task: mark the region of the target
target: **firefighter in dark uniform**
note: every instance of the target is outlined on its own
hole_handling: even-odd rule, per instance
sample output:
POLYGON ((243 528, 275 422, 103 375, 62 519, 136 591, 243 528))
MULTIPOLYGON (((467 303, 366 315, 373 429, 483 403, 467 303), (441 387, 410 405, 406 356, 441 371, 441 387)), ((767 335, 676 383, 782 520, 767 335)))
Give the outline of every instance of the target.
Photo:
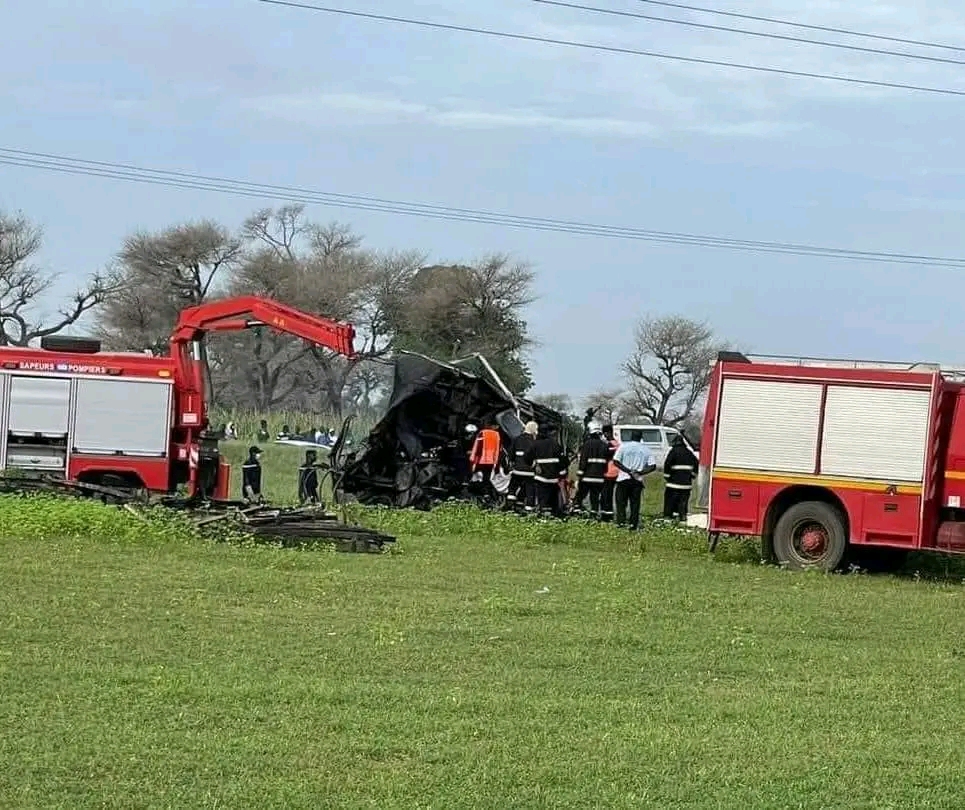
POLYGON ((664 498, 663 517, 669 519, 678 516, 680 521, 686 521, 693 482, 697 474, 699 462, 695 455, 686 443, 683 436, 678 433, 674 438, 664 464, 665 491, 664 498))
POLYGON ((581 450, 578 467, 578 486, 573 506, 575 511, 582 511, 586 497, 589 496, 591 514, 595 519, 600 517, 601 497, 605 481, 605 475, 610 458, 608 443, 604 440, 602 427, 598 422, 590 421, 587 427, 588 435, 581 450))
POLYGON ((607 444, 607 456, 608 462, 604 475, 604 482, 601 493, 600 518, 602 522, 611 522, 614 517, 614 504, 615 488, 619 470, 612 460, 620 443, 614 438, 614 429, 612 425, 604 425, 602 431, 604 440, 607 444))
POLYGON ((317 452, 313 450, 307 450, 305 458, 305 462, 299 467, 298 488, 298 496, 300 504, 310 503, 314 505, 319 503, 319 484, 317 470, 317 452))
POLYGON ((247 502, 260 502, 262 498, 262 469, 260 461, 262 451, 258 446, 251 446, 249 450, 248 458, 242 466, 242 497, 247 502))
POLYGON ((536 503, 533 467, 526 459, 528 452, 535 442, 538 434, 538 426, 536 422, 530 421, 524 426, 524 432, 513 441, 510 448, 510 452, 512 468, 510 487, 507 497, 508 508, 517 510, 522 509, 527 512, 531 512, 535 509, 536 503))
POLYGON ((563 497, 561 482, 566 474, 567 462, 564 451, 558 439, 558 431, 551 427, 544 437, 537 439, 526 453, 524 459, 533 469, 538 508, 538 512, 550 511, 554 516, 563 517, 563 497))

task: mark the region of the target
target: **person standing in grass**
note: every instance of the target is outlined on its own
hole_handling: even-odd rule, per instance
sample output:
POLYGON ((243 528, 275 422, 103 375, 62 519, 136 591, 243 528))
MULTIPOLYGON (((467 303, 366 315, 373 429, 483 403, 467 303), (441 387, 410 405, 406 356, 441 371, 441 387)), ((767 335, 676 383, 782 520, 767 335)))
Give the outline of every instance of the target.
POLYGON ((319 504, 319 484, 317 470, 317 452, 313 450, 307 450, 305 458, 305 462, 299 467, 298 489, 299 504, 303 505, 307 503, 314 505, 319 504))
POLYGON ((578 473, 578 485, 573 507, 574 512, 582 512, 585 500, 589 495, 590 505, 590 515, 596 519, 600 518, 601 495, 605 481, 605 474, 609 461, 609 447, 603 436, 602 426, 594 421, 589 421, 587 428, 588 435, 581 449, 578 473))
POLYGON ((260 442, 267 442, 271 439, 267 420, 262 419, 257 433, 257 440, 260 442))
POLYGON ((564 517, 563 505, 562 484, 565 479, 567 471, 567 462, 564 450, 558 439, 558 430, 551 426, 544 437, 537 439, 523 457, 525 461, 534 471, 534 479, 537 497, 538 509, 540 513, 548 511, 556 517, 564 517))
POLYGON ((616 505, 616 525, 627 526, 634 531, 639 527, 640 508, 644 487, 644 477, 656 469, 656 459, 647 446, 642 443, 642 431, 635 430, 630 432, 630 441, 621 444, 614 457, 613 461, 619 472, 617 479, 615 495, 616 505))
POLYGON ((260 460, 262 451, 258 446, 251 446, 249 450, 248 458, 242 466, 242 494, 245 501, 251 503, 256 503, 262 501, 262 470, 260 460))
POLYGON ((501 449, 501 436, 497 427, 493 424, 489 424, 477 434, 470 457, 472 474, 481 473, 483 482, 488 484, 499 461, 501 449))
POLYGON ((686 442, 682 434, 678 433, 673 439, 672 446, 666 458, 664 466, 665 487, 663 517, 667 519, 678 517, 680 521, 686 521, 693 482, 696 477, 698 469, 698 459, 686 442))

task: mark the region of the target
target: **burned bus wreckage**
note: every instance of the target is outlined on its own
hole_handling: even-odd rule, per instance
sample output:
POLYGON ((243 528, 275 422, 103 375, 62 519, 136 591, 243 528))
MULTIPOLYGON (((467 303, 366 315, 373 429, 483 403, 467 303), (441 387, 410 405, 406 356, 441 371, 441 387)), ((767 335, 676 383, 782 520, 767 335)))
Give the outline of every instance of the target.
POLYGON ((418 354, 402 352, 396 357, 393 390, 387 412, 358 451, 345 457, 340 473, 340 489, 363 503, 427 509, 439 501, 467 496, 469 446, 466 440, 467 425, 498 427, 504 448, 523 432, 525 421, 535 420, 542 430, 549 428, 565 431, 565 418, 559 412, 514 395, 480 354, 447 364, 418 354))

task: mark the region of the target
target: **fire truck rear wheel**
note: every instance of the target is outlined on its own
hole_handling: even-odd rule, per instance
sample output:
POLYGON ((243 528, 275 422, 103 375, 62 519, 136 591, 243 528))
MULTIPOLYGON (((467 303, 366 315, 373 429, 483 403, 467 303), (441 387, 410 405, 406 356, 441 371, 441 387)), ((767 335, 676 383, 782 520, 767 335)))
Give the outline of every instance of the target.
POLYGON ((810 501, 796 504, 787 509, 777 521, 773 538, 773 551, 778 563, 795 570, 816 569, 831 571, 837 568, 841 563, 847 548, 847 537, 844 521, 838 509, 826 502, 810 501))

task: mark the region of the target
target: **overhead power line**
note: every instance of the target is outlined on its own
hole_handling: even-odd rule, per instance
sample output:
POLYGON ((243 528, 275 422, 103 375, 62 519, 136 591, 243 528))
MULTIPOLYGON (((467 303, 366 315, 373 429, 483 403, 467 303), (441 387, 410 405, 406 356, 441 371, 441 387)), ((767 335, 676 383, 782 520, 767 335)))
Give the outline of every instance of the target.
POLYGON ((883 251, 856 250, 785 242, 737 239, 697 234, 517 215, 488 211, 401 201, 369 196, 337 193, 276 184, 270 184, 176 171, 156 169, 114 162, 92 160, 0 147, 0 165, 42 170, 62 174, 89 176, 176 188, 209 191, 243 197, 309 204, 449 221, 502 226, 527 230, 620 239, 681 246, 732 250, 761 254, 778 254, 894 264, 957 268, 965 268, 965 259, 883 251))
POLYGON ((726 17, 786 26, 804 30, 818 31, 881 41, 960 52, 965 52, 965 46, 959 46, 860 31, 839 27, 818 25, 751 14, 691 5, 665 0, 636 0, 639 2, 654 6, 664 7, 726 17))
POLYGON ((813 39, 801 36, 787 35, 706 23, 682 19, 600 7, 556 0, 531 0, 539 4, 617 17, 659 22, 706 30, 731 33, 795 43, 814 45, 876 55, 882 55, 929 62, 965 66, 965 60, 911 53, 867 46, 813 39))
POLYGON ((256 0, 260 3, 369 20, 441 30, 469 33, 503 39, 570 47, 609 53, 638 56, 688 63, 735 69, 775 75, 832 81, 862 86, 892 89, 898 89, 950 96, 965 96, 965 89, 942 88, 904 83, 865 79, 839 75, 802 71, 675 54, 532 35, 411 18, 394 16, 329 7, 287 0, 256 0))

